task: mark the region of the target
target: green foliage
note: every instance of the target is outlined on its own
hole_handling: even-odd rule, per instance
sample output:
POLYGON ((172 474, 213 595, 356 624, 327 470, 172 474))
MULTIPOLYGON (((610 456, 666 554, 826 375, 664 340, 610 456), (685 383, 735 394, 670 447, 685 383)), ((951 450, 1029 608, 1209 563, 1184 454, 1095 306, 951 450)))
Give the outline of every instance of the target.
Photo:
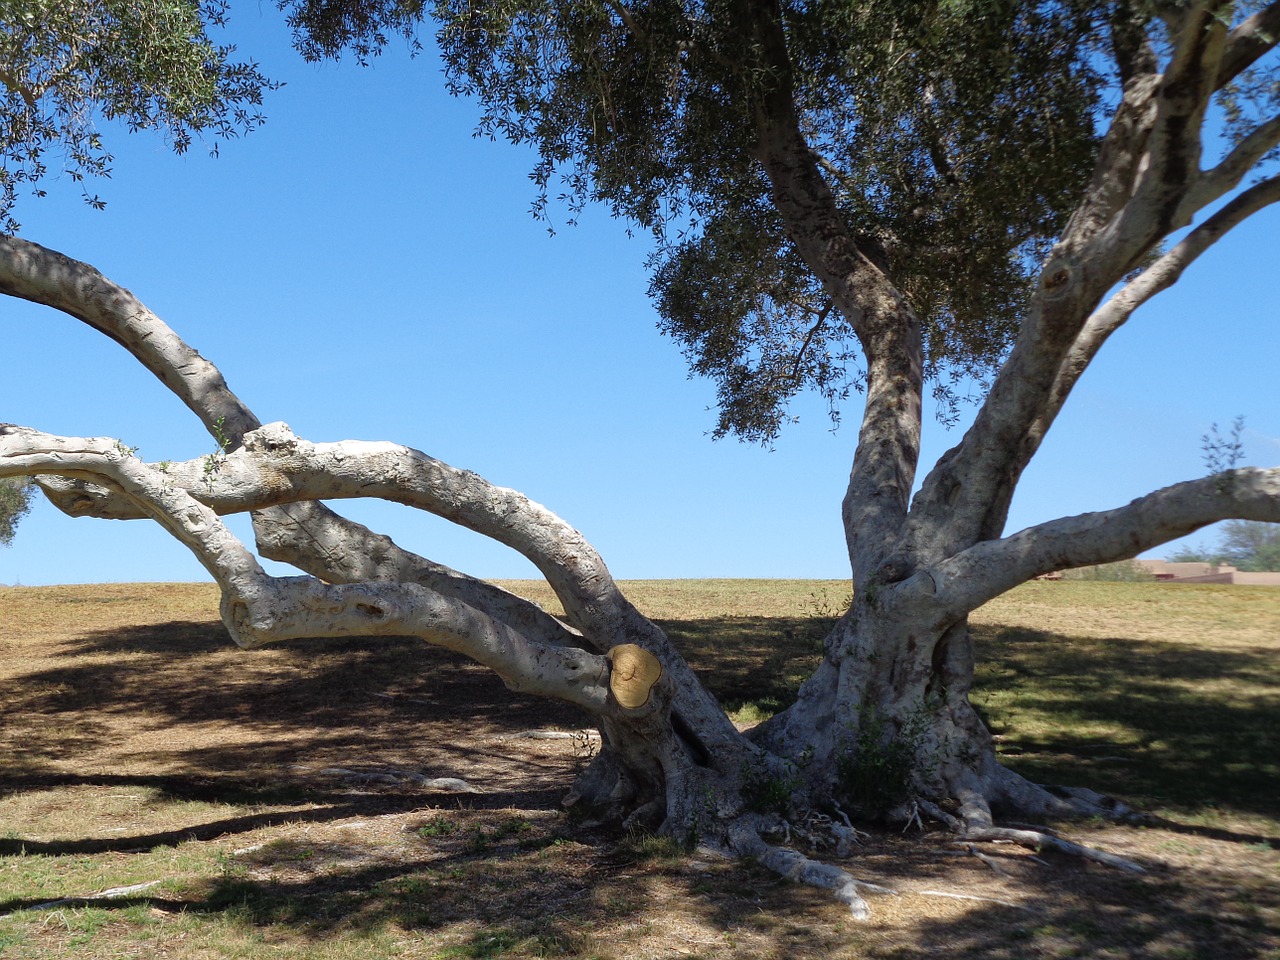
POLYGON ((1102 80, 1092 67, 1097 31, 1091 5, 990 0, 783 5, 780 11, 789 60, 785 77, 769 62, 750 10, 726 1, 705 4, 439 0, 440 42, 453 90, 478 97, 485 109, 480 131, 537 147, 538 212, 545 212, 558 178, 570 216, 587 201, 596 200, 658 237, 651 288, 667 331, 684 347, 695 371, 717 381, 722 409, 717 432, 768 440, 784 422, 786 402, 804 387, 816 387, 834 407, 861 383, 853 333, 788 238, 756 154, 758 110, 771 92, 786 90, 850 232, 878 260, 925 320, 929 368, 945 392, 949 374, 979 373, 998 361, 1009 344, 1027 292, 1028 258, 1054 238, 1086 177, 1096 149, 1093 118, 1102 80))
POLYGON ((417 834, 425 839, 447 836, 454 832, 455 826, 450 820, 442 816, 437 816, 428 821, 417 829, 417 834))
POLYGON ((1222 553, 1203 545, 1183 546, 1168 558, 1170 562, 1196 562, 1216 564, 1224 562, 1222 553))
POLYGON ((11 544, 16 532, 16 527, 20 519, 29 512, 35 488, 32 484, 24 480, 0 479, 0 546, 7 546, 11 544))
POLYGON ((484 109, 478 132, 536 148, 534 212, 548 218, 553 200, 567 210, 569 223, 592 200, 656 236, 651 289, 667 332, 682 345, 695 372, 717 381, 721 410, 717 431, 768 441, 786 420, 786 403, 804 388, 817 388, 833 408, 863 384, 853 332, 788 237, 757 156, 759 107, 783 90, 853 237, 886 271, 925 321, 927 363, 939 396, 954 400, 950 387, 960 376, 985 374, 1004 356, 1024 307, 1032 261, 1052 243, 1082 188, 1096 153, 1095 116, 1107 79, 1098 70, 1108 4, 1081 0, 871 0, 857 4, 783 3, 776 10, 787 48, 781 70, 766 55, 761 23, 775 11, 724 0, 689 5, 659 0, 438 0, 428 8, 418 0, 280 0, 304 55, 313 60, 352 51, 363 62, 396 35, 415 45, 420 20, 434 14, 450 90, 477 98, 484 109))
POLYGON ((1222 550, 1227 562, 1245 571, 1280 571, 1280 524, 1253 521, 1233 520, 1223 524, 1222 550))
POLYGON ((900 721, 894 721, 873 704, 864 704, 854 740, 836 759, 836 789, 840 798, 848 802, 861 817, 874 818, 916 795, 918 777, 930 774, 926 767, 937 760, 922 756, 935 708, 927 703, 922 703, 900 721))
POLYGON ((197 136, 232 137, 254 129, 263 119, 258 111, 263 91, 274 88, 253 63, 232 61, 234 47, 217 45, 207 31, 226 22, 226 0, 0 0, 0 226, 13 233, 19 227, 11 214, 20 188, 42 196, 45 177, 62 173, 80 185, 85 201, 98 208, 105 202, 84 187, 85 178, 109 176, 112 159, 95 121, 121 121, 129 131, 160 130, 176 153, 185 151, 197 136))
POLYGON ((801 786, 800 781, 796 775, 775 773, 754 764, 744 761, 742 772, 742 795, 748 809, 754 812, 784 814, 790 810, 792 793, 801 786))
POLYGON ((467 837, 465 847, 468 853, 476 854, 488 851, 492 846, 514 836, 520 836, 532 832, 532 824, 523 818, 511 817, 501 822, 491 830, 487 830, 482 826, 476 826, 472 828, 467 837))

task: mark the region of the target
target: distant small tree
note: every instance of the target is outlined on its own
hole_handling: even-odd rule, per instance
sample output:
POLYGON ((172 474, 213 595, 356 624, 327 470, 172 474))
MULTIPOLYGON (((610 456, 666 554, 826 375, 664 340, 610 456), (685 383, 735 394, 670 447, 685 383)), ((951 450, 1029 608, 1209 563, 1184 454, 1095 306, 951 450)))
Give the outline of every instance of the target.
POLYGON ((1168 558, 1170 562, 1182 563, 1187 562, 1195 562, 1215 564, 1222 562, 1223 558, 1219 551, 1204 545, 1193 545, 1184 547, 1175 552, 1168 558))
POLYGON ((0 479, 0 546, 9 546, 13 539, 18 521, 30 510, 33 486, 24 480, 0 479))
POLYGON ((1226 561, 1245 571, 1280 571, 1280 524, 1257 521, 1231 520, 1224 523, 1221 545, 1221 552, 1226 561))

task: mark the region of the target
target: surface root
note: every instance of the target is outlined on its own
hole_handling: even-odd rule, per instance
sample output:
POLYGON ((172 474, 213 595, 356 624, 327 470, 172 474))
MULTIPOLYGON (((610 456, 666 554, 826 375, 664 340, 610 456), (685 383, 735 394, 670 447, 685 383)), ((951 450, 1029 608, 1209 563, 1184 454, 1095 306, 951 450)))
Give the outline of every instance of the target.
POLYGON ((735 855, 752 858, 771 871, 792 880, 832 891, 837 899, 846 904, 855 920, 867 920, 870 916, 870 909, 861 891, 886 894, 897 893, 893 889, 857 879, 841 868, 809 858, 794 850, 765 842, 756 828, 746 824, 739 824, 730 829, 728 837, 730 849, 735 855))
POLYGON ((995 826, 992 821, 989 808, 984 798, 969 797, 963 806, 960 817, 953 816, 932 802, 924 800, 918 801, 918 809, 945 825, 964 842, 1010 842, 1037 851, 1048 849, 1067 855, 1089 860, 1134 873, 1145 873, 1146 869, 1136 862, 1120 856, 1064 839, 1044 830, 995 826))

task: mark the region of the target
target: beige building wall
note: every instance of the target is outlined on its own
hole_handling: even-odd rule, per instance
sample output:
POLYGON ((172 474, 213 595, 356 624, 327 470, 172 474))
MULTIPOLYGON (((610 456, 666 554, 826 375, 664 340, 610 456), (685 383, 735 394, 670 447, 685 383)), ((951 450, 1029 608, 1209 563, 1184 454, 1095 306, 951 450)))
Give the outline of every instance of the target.
POLYGON ((1135 561, 1159 580, 1183 583, 1214 583, 1244 585, 1280 586, 1280 572, 1242 572, 1233 566, 1225 564, 1215 565, 1202 562, 1170 562, 1156 559, 1135 561))

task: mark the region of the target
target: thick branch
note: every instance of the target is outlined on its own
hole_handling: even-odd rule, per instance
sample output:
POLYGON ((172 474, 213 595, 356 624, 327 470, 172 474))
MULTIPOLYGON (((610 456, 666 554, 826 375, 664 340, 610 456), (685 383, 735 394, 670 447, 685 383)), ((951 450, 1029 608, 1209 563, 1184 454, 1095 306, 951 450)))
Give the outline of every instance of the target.
POLYGON ((553 645, 582 646, 582 634, 546 612, 536 604, 496 586, 404 550, 387 537, 323 508, 317 513, 315 503, 297 503, 254 513, 258 549, 267 557, 290 564, 332 584, 371 581, 414 583, 482 610, 535 641, 553 645), (305 530, 306 544, 300 547, 298 533, 305 530))
POLYGON ((1124 324, 1138 307, 1176 283, 1183 273, 1196 259, 1236 226, 1261 209, 1280 201, 1280 177, 1273 177, 1246 190, 1193 230, 1175 246, 1130 281, 1090 317, 1065 360, 1053 389, 1045 416, 1035 429, 1043 435, 1085 369, 1112 333, 1124 324))
POLYGON ((1227 40, 1227 30, 1216 14, 1227 4, 1214 0, 1187 11, 1181 27, 1172 38, 1174 50, 1163 72, 1155 101, 1156 117, 1132 199, 1112 226, 1112 237, 1118 251, 1138 255, 1165 234, 1186 224, 1195 210, 1184 209, 1185 194, 1200 176, 1203 122, 1215 87, 1214 82, 1227 40))
MULTIPOLYGON (((252 510, 258 549, 266 557, 293 565, 311 575, 331 583, 374 581, 413 583, 480 609, 540 643, 582 646, 582 634, 541 609, 538 605, 501 588, 406 551, 385 535, 379 534, 312 501, 252 510)), ((62 510, 71 516, 121 520, 144 519, 147 515, 136 503, 102 480, 47 475, 35 481, 62 510)), ((164 465, 165 474, 190 492, 206 486, 205 467, 221 463, 223 458, 213 455, 188 462, 164 465)))
POLYGON ((1222 89, 1242 72, 1275 47, 1280 34, 1280 2, 1273 2, 1247 19, 1230 31, 1215 80, 1215 89, 1222 89))
POLYGON ((275 579, 264 572, 253 556, 227 529, 213 510, 189 494, 168 472, 143 463, 115 440, 55 437, 8 424, 0 427, 0 477, 54 474, 104 480, 188 547, 222 587, 222 617, 235 642, 246 648, 302 637, 413 635, 464 654, 495 670, 514 689, 568 700, 603 714, 623 709, 609 696, 609 659, 580 649, 533 642, 508 625, 454 598, 444 597, 419 585, 382 582, 328 585, 309 577, 275 579))
MULTIPOLYGON (((968 433, 926 478, 912 508, 912 534, 917 548, 935 561, 1002 532, 1015 486, 1055 418, 1068 387, 1091 356, 1076 346, 1106 293, 1166 235, 1189 221, 1188 193, 1200 179, 1201 126, 1227 35, 1208 4, 1179 13, 1173 53, 1161 76, 1138 72, 1126 85, 1124 97, 1103 144, 1090 188, 1044 268, 1020 335, 968 433)), ((1213 231, 1205 230, 1197 240, 1207 239, 1213 231)))
POLYGON ((857 244, 822 173, 816 155, 804 138, 795 106, 791 65, 779 6, 772 0, 746 0, 762 59, 761 88, 755 92, 756 157, 769 179, 771 197, 792 242, 856 334, 868 359, 866 405, 844 507, 845 526, 855 566, 860 547, 892 537, 905 513, 919 457, 921 399, 923 380, 923 345, 920 321, 885 272, 857 244))
POLYGON ((18 237, 0 236, 0 293, 59 309, 87 324, 124 347, 184 403, 214 436, 219 432, 232 439, 261 425, 251 411, 230 391, 216 367, 178 337, 129 291, 107 279, 93 267, 18 237))
MULTIPOLYGON (((18 237, 0 237, 0 292, 54 308, 75 317, 121 345, 192 410, 218 442, 238 446, 244 434, 262 425, 249 408, 230 390, 218 369, 191 347, 131 293, 89 265, 18 237)), ((541 621, 539 631, 546 640, 558 634, 566 642, 565 630, 529 602, 404 550, 382 536, 337 515, 323 505, 297 503, 284 512, 254 517, 263 555, 292 564, 330 582, 375 579, 415 579, 427 587, 468 602, 479 602, 518 628, 532 628, 534 621, 541 621), (332 549, 334 538, 344 541, 341 550, 332 549), (380 558, 372 570, 368 558, 380 558)), ((51 479, 40 484, 54 503, 70 515, 129 519, 143 515, 131 500, 113 498, 111 489, 83 479, 51 479)))
MULTIPOLYGON (((216 438, 220 431, 234 445, 259 422, 227 388, 220 374, 129 293, 89 266, 17 238, 0 238, 0 292, 52 306, 79 318, 123 345, 192 408, 216 438)), ((605 648, 624 642, 639 643, 659 657, 689 727, 700 730, 707 752, 726 747, 726 756, 736 756, 737 731, 660 630, 636 610, 622 594, 600 557, 575 529, 511 490, 504 495, 469 504, 458 502, 440 515, 469 515, 476 529, 503 527, 502 509, 532 507, 549 549, 540 553, 540 566, 573 623, 590 642, 605 648)), ((332 582, 350 581, 353 573, 344 556, 357 552, 384 553, 389 560, 382 570, 443 569, 342 518, 318 502, 295 503, 286 514, 254 515, 264 554, 301 564, 332 582), (342 549, 332 549, 334 537, 344 542, 342 549)), ((543 636, 566 634, 528 602, 504 593, 493 613, 517 608, 521 615, 509 622, 516 627, 531 618, 540 621, 543 636)), ((452 490, 463 498, 471 492, 484 498, 495 489, 476 476, 447 468, 458 482, 452 490)), ((471 579, 465 590, 470 599, 492 595, 493 588, 471 579)), ((448 571, 457 597, 458 575, 448 571)))
POLYGON ((1060 519, 1031 527, 1003 539, 983 541, 911 579, 904 590, 932 595, 944 619, 959 617, 1031 578, 1058 570, 1122 560, 1191 533, 1211 523, 1227 519, 1280 522, 1280 467, 1271 469, 1241 468, 1163 488, 1120 508, 1060 519))

